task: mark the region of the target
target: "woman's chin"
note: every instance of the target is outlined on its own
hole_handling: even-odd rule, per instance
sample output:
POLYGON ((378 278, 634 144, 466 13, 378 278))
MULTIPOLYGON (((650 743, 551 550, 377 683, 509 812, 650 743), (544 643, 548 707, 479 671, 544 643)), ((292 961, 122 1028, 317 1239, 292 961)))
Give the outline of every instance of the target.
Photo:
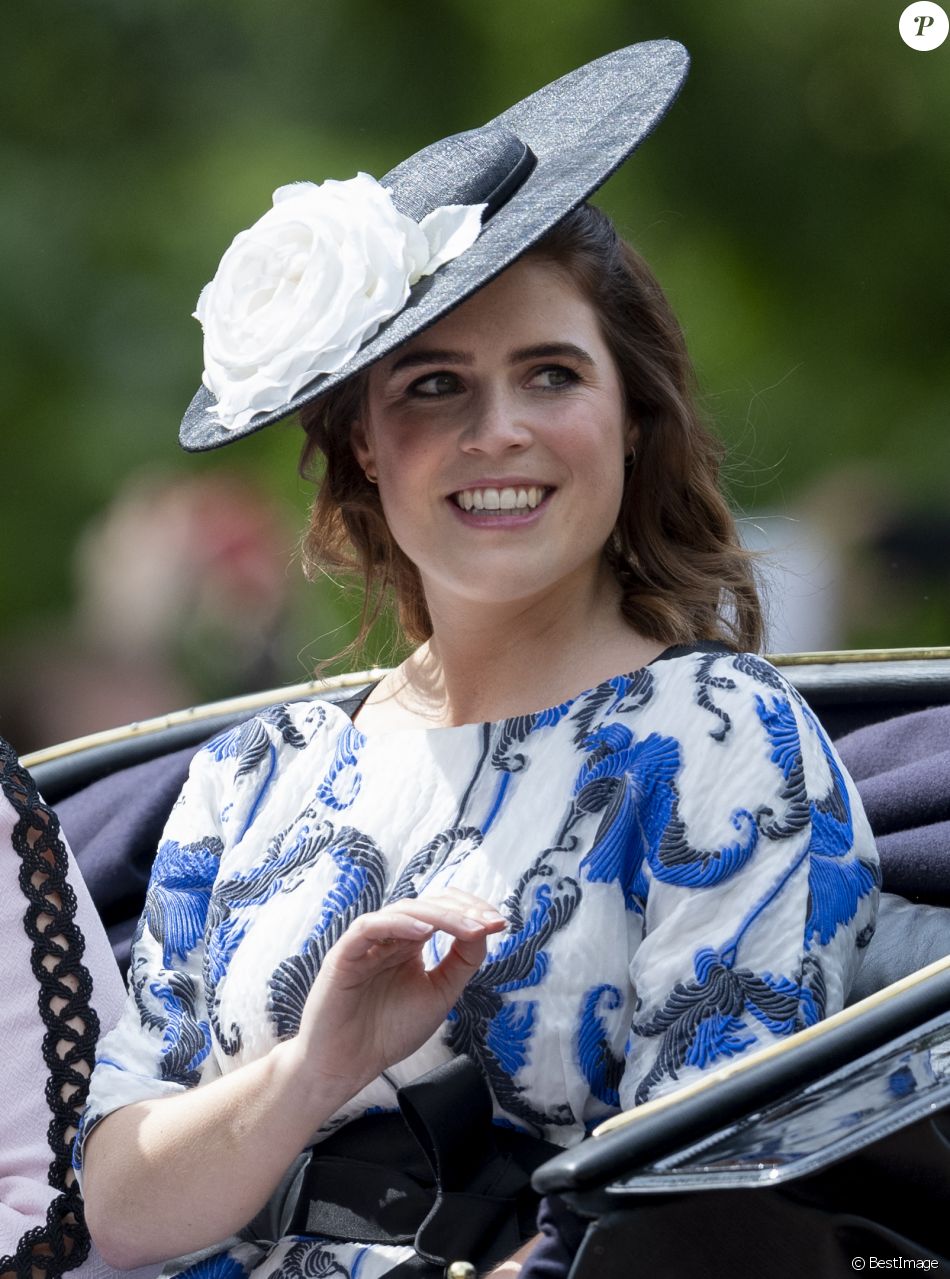
POLYGON ((566 603, 582 591, 586 596, 594 586, 593 579, 597 573, 596 563, 590 566, 590 582, 584 566, 546 564, 523 554, 486 554, 460 560, 456 572, 446 572, 444 563, 432 576, 422 571, 423 588, 431 609, 440 615, 456 617, 460 609, 480 609, 485 616, 532 607, 556 606, 559 599, 566 603))

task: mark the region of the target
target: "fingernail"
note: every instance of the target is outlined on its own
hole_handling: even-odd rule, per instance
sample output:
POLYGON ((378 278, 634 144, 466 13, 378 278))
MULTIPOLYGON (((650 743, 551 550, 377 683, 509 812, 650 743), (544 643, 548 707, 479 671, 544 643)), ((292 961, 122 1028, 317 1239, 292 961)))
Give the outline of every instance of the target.
POLYGON ((501 913, 493 909, 489 908, 481 911, 482 919, 487 922, 496 922, 505 918, 501 913))
POLYGON ((430 935, 434 930, 432 925, 422 920, 411 920, 411 926, 413 931, 420 935, 430 935))
POLYGON ((467 927, 473 929, 483 929, 485 920, 469 915, 465 915, 462 919, 463 924, 467 927))

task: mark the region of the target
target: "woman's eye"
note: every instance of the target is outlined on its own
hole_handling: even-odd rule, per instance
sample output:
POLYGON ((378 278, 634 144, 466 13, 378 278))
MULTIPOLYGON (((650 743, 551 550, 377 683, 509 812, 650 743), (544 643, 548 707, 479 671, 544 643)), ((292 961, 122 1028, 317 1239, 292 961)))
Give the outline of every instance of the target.
POLYGON ((412 383, 409 389, 409 394, 426 398, 434 398, 455 393, 459 387, 457 375, 442 372, 427 376, 412 383))
POLYGON ((562 366, 552 366, 541 369, 532 376, 532 383, 544 389, 558 389, 575 383, 579 380, 577 375, 572 369, 562 366))

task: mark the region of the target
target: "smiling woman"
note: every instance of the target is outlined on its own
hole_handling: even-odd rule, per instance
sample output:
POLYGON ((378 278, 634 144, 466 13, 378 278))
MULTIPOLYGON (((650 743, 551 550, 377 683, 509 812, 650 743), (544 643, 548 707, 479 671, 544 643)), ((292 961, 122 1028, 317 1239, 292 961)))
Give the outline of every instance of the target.
MULTIPOLYGON (((617 519, 623 489, 625 452, 633 447, 634 426, 627 419, 619 376, 592 309, 556 267, 526 258, 406 347, 407 357, 388 357, 370 370, 363 412, 350 438, 358 465, 375 475, 383 517, 394 541, 417 571, 430 617, 462 630, 472 629, 467 610, 521 603, 548 627, 574 626, 573 610, 581 606, 596 629, 618 616, 616 584, 603 570, 602 552, 617 519), (560 364, 538 352, 561 351, 560 364), (518 490, 524 491, 524 507, 518 508, 518 490)), ((613 672, 610 653, 598 655, 603 669, 575 673, 584 686, 613 672)), ((526 687, 525 712, 545 702, 544 694, 526 687)), ((375 690, 362 714, 387 694, 383 687, 375 690)), ((629 656, 630 633, 622 634, 629 656)))
POLYGON ((531 1169, 606 1118, 808 1026, 842 1006, 875 923, 878 860, 856 791, 813 713, 777 671, 757 655, 761 620, 751 570, 717 483, 720 449, 697 417, 683 338, 656 281, 585 198, 632 149, 672 99, 686 68, 680 47, 660 42, 622 51, 567 76, 474 133, 435 144, 387 175, 347 233, 330 192, 327 213, 238 241, 199 309, 217 366, 220 334, 238 335, 224 383, 212 369, 182 424, 187 447, 214 447, 301 409, 307 467, 326 457, 306 547, 312 565, 358 565, 371 601, 393 588, 413 653, 396 669, 348 700, 287 703, 223 733, 198 752, 159 849, 131 963, 129 1003, 94 1072, 78 1156, 93 1238, 117 1266, 179 1256, 173 1274, 214 1277, 436 1275, 460 1255, 500 1276, 536 1265, 531 1169), (273 316, 287 295, 293 316, 282 353, 273 316), (341 304, 325 331, 321 281, 341 304))
MULTIPOLYGON (((597 209, 586 204, 570 214, 514 267, 461 309, 407 344, 402 351, 301 412, 308 439, 301 470, 322 480, 304 546, 305 565, 314 577, 327 568, 360 571, 365 582, 360 643, 393 589, 402 628, 415 644, 430 639, 432 624, 418 556, 408 555, 392 535, 384 481, 377 495, 375 464, 367 450, 375 410, 395 420, 379 444, 396 454, 399 473, 408 472, 407 420, 442 422, 439 438, 466 413, 515 413, 508 428, 522 431, 505 454, 517 461, 529 443, 531 417, 489 395, 474 350, 458 350, 452 335, 473 333, 484 363, 491 354, 504 367, 506 381, 523 380, 524 398, 536 405, 533 415, 581 455, 585 472, 604 466, 580 518, 586 530, 597 511, 609 520, 596 549, 612 570, 611 591, 620 590, 620 612, 633 630, 661 644, 720 639, 754 651, 761 645, 762 622, 751 557, 740 545, 731 513, 717 483, 722 449, 700 419, 692 396, 693 374, 679 325, 649 268, 597 209), (614 440, 590 456, 589 404, 616 395, 614 440), (579 327, 588 345, 566 340, 579 327)), ((475 474, 474 461, 487 456, 467 426, 466 483, 447 496, 465 511, 546 508, 556 488, 535 471, 475 474)), ((471 526, 500 527, 501 516, 471 516, 471 526)), ((544 428, 530 459, 536 465, 546 437, 544 428)), ((519 515, 511 527, 533 524, 519 515)))

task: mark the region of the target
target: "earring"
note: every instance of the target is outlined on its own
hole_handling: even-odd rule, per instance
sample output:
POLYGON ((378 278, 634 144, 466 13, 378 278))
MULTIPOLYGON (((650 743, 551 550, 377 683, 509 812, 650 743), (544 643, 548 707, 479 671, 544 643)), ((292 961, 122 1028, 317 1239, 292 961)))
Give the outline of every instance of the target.
POLYGON ((368 470, 364 470, 364 475, 368 482, 373 485, 377 485, 378 481, 377 477, 373 474, 371 474, 368 470))
POLYGON ((632 445, 625 455, 624 464, 625 469, 628 470, 633 467, 636 460, 636 449, 632 445))

